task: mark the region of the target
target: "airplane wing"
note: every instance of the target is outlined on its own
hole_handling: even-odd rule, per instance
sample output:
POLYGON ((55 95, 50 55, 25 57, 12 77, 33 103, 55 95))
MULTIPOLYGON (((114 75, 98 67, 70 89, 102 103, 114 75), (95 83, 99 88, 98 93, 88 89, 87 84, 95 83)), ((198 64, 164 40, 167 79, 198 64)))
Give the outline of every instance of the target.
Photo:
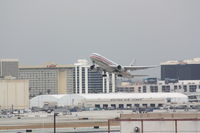
POLYGON ((133 76, 131 73, 127 72, 123 73, 121 73, 122 75, 122 77, 132 78, 139 77, 145 77, 150 75, 139 75, 135 74, 137 75, 133 74, 133 76))
POLYGON ((148 76, 150 75, 131 75, 134 77, 143 77, 148 76))
POLYGON ((157 66, 124 66, 124 69, 127 70, 133 71, 136 70, 141 70, 145 69, 159 67, 157 66))

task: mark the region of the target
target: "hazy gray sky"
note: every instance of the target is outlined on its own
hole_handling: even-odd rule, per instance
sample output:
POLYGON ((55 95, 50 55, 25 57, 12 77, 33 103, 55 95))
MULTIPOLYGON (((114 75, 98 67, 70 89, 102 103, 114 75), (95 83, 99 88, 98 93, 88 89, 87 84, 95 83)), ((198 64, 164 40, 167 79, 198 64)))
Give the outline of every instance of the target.
POLYGON ((50 61, 60 64, 71 64, 80 58, 88 58, 89 54, 93 52, 99 53, 113 60, 118 63, 125 65, 130 63, 133 58, 137 59, 136 65, 145 65, 158 64, 163 61, 172 60, 191 59, 189 58, 199 57, 200 43, 200 0, 182 0, 178 1, 172 0, 89 0, 34 0, 30 1, 24 0, 0 0, 0 52, 1 58, 19 58, 20 64, 29 65, 35 65, 50 61))

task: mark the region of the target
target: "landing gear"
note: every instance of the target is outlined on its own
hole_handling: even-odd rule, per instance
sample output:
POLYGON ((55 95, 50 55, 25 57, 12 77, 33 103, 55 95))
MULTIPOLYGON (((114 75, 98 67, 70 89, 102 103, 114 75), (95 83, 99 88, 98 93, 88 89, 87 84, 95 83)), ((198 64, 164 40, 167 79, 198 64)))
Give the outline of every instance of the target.
POLYGON ((118 74, 118 77, 122 77, 122 75, 120 74, 118 74))
POLYGON ((107 77, 106 72, 107 71, 103 71, 102 77, 107 77))
POLYGON ((107 75, 105 74, 103 74, 102 77, 107 77, 107 75))
POLYGON ((90 70, 94 70, 95 66, 96 65, 91 65, 90 68, 90 70))
POLYGON ((95 68, 95 63, 96 62, 92 61, 92 65, 90 66, 90 70, 94 70, 95 68))

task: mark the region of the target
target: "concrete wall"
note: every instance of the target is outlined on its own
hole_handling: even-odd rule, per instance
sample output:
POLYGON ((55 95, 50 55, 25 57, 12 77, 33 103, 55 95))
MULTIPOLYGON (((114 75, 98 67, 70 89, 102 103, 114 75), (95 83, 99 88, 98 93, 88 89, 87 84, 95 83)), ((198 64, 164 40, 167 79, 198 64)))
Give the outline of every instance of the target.
POLYGON ((29 84, 28 80, 0 80, 0 109, 24 109, 29 107, 29 84))
MULTIPOLYGON (((151 133, 156 133, 154 132, 163 133, 175 133, 176 129, 175 126, 175 122, 173 121, 144 121, 143 124, 143 132, 146 133, 146 132, 151 133)), ((180 133, 190 133, 194 132, 196 133, 200 132, 200 121, 178 121, 177 124, 177 132, 180 133)), ((134 131, 135 127, 139 127, 140 131, 139 133, 141 133, 142 125, 140 121, 130 122, 126 121, 128 122, 121 122, 121 133, 135 133, 134 131)))
POLYGON ((122 114, 120 118, 121 118, 120 126, 121 132, 119 133, 136 133, 134 128, 138 127, 140 131, 138 132, 137 133, 141 133, 142 131, 142 126, 143 128, 143 133, 186 133, 190 133, 194 132, 195 133, 199 133, 200 131, 200 118, 198 121, 197 119, 199 118, 200 114, 198 113, 171 113, 173 114, 167 113, 151 113, 147 114, 122 114), (137 118, 138 121, 136 121, 137 118), (177 122, 175 121, 176 119, 177 121, 177 122), (143 124, 142 122, 143 119, 143 124))

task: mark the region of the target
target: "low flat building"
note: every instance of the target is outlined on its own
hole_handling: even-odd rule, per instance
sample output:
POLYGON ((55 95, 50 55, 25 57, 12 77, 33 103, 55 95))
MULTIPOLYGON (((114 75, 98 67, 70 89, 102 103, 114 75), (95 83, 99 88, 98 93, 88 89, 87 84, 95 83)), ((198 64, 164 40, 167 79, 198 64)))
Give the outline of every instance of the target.
POLYGON ((28 80, 14 80, 6 79, 8 80, 2 79, 4 80, 0 80, 0 109, 28 109, 29 107, 29 84, 28 80))
POLYGON ((105 108, 103 109, 111 108, 115 109, 117 108, 122 109, 126 108, 143 107, 161 107, 168 104, 172 103, 177 104, 183 104, 188 102, 188 98, 186 95, 179 93, 110 93, 108 94, 75 94, 55 95, 42 95, 35 97, 30 100, 30 107, 42 107, 46 104, 50 104, 53 103, 58 106, 81 107, 80 108, 90 107, 93 108, 105 108))

